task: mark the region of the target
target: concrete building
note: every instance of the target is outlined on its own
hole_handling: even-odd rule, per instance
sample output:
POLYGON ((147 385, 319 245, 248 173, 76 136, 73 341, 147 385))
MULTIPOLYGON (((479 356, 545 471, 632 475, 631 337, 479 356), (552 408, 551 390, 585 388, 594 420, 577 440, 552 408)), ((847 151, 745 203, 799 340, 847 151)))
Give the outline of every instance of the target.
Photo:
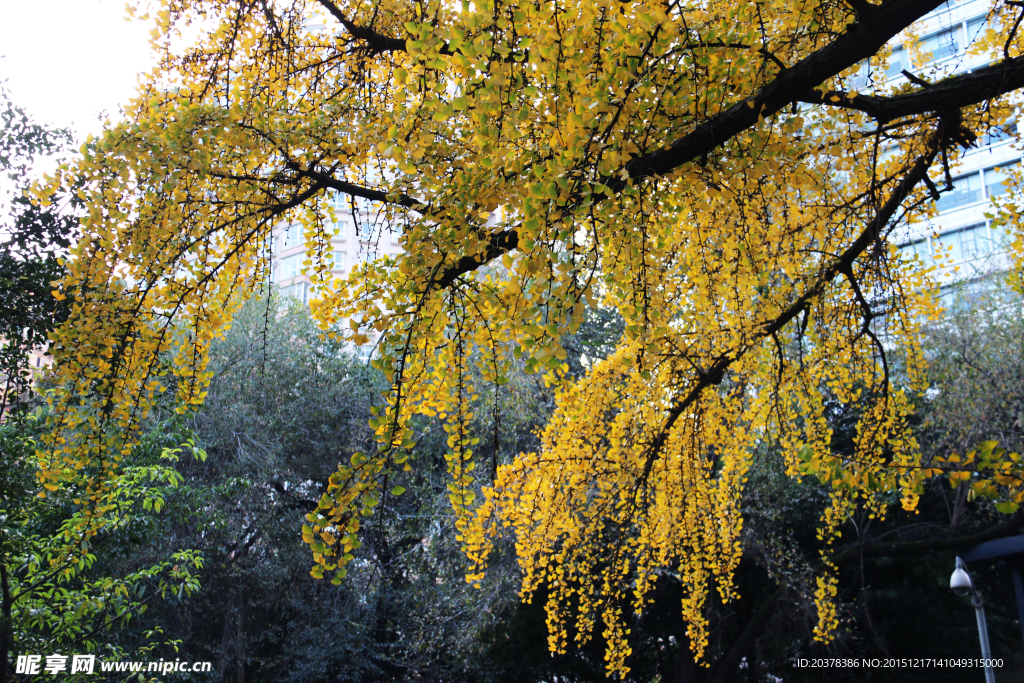
MULTIPOLYGON (((991 199, 1010 190, 1005 182, 1010 172, 1019 167, 1022 155, 1017 139, 1017 123, 1012 121, 1001 129, 982 132, 976 148, 964 151, 957 160, 950 159, 953 190, 944 192, 936 205, 937 215, 928 220, 900 227, 892 236, 906 256, 916 256, 923 265, 937 265, 936 278, 950 293, 955 284, 980 279, 1007 266, 1005 256, 1009 236, 984 215, 992 212, 991 199)), ((991 5, 987 0, 967 0, 962 2, 948 2, 915 26, 919 41, 915 47, 905 44, 894 47, 885 74, 869 74, 863 69, 858 75, 862 87, 870 77, 894 86, 906 81, 903 69, 929 81, 981 67, 989 63, 988 58, 968 54, 968 49, 986 31, 991 5)), ((945 185, 944 179, 932 174, 939 188, 945 185)))
MULTIPOLYGON (((381 257, 399 254, 402 250, 399 241, 401 233, 395 226, 384 221, 371 207, 368 202, 357 201, 354 208, 346 197, 339 197, 333 205, 335 221, 329 224, 334 228, 330 243, 331 274, 341 277, 347 277, 351 270, 363 262, 381 257)), ((281 224, 274 228, 272 235, 272 255, 271 281, 281 287, 282 293, 306 303, 312 298, 312 281, 303 264, 307 258, 307 243, 301 227, 296 224, 281 224)))

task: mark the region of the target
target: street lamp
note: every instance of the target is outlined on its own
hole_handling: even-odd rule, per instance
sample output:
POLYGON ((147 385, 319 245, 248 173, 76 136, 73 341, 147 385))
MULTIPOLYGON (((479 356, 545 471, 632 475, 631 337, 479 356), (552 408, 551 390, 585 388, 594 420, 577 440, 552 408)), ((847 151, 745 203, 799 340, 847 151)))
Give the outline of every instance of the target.
POLYGON ((965 563, 961 558, 956 557, 956 567, 950 579, 950 587, 958 596, 965 596, 970 595, 972 605, 975 609, 986 679, 986 683, 995 683, 994 671, 991 665, 991 653, 983 604, 981 594, 975 589, 965 563))

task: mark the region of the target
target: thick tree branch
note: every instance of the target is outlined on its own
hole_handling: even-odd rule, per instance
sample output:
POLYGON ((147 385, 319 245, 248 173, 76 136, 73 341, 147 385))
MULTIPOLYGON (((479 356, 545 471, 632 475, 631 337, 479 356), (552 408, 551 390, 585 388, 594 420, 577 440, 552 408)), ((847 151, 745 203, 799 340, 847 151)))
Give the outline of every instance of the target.
POLYGON ((859 94, 854 92, 811 90, 800 95, 798 101, 825 106, 852 109, 864 112, 882 123, 897 119, 936 111, 957 109, 975 104, 1024 87, 1024 57, 1017 57, 966 73, 950 77, 911 93, 889 97, 879 97, 859 94))
MULTIPOLYGON (((607 183, 613 192, 620 192, 632 181, 664 175, 704 156, 764 118, 780 111, 787 105, 800 101, 827 106, 844 106, 862 110, 883 121, 923 113, 954 110, 1024 87, 1024 56, 948 79, 917 92, 890 98, 879 98, 848 93, 822 92, 813 90, 831 77, 878 52, 893 37, 939 5, 942 0, 890 0, 867 11, 858 13, 859 19, 830 44, 818 50, 784 71, 761 90, 706 121, 663 149, 631 160, 607 183)), ((518 233, 513 228, 491 236, 489 248, 482 254, 462 257, 439 273, 435 286, 447 287, 460 277, 519 246, 518 233)), ((367 42, 371 50, 404 50, 404 41, 390 38, 352 24, 331 0, 318 0, 356 37, 367 42)), ((389 201, 386 193, 369 190, 307 170, 309 175, 328 187, 376 201, 389 201)), ((422 212, 424 207, 413 198, 403 197, 396 203, 422 212)), ((721 375, 716 366, 707 370, 708 381, 712 383, 721 375)))
MULTIPOLYGON (((830 44, 816 51, 781 73, 764 88, 703 123, 666 148, 631 160, 625 167, 628 177, 634 180, 667 174, 684 164, 702 157, 743 131, 756 125, 759 120, 776 113, 831 77, 878 52, 887 42, 918 19, 939 6, 943 0, 890 0, 853 24, 830 44)), ((612 187, 620 191, 628 182, 620 179, 612 187)))
POLYGON ((338 20, 353 37, 364 42, 369 53, 376 54, 395 51, 406 52, 406 43, 405 39, 389 37, 368 28, 358 26, 347 18, 338 6, 330 0, 317 0, 328 12, 338 20))
MULTIPOLYGON (((764 117, 777 112, 839 72, 874 54, 891 39, 915 21, 941 4, 942 0, 892 0, 879 6, 850 26, 836 40, 783 71, 770 83, 759 91, 706 121, 664 149, 633 159, 622 169, 630 180, 638 180, 666 174, 705 155, 745 130, 754 126, 764 117)), ((438 282, 450 283, 487 262, 464 257, 441 273, 438 282)), ((502 233, 501 241, 508 249, 495 252, 491 259, 518 247, 518 236, 515 230, 502 233)), ((621 192, 629 183, 619 173, 607 184, 615 192, 621 192)))
POLYGON ((462 256, 454 265, 444 270, 434 282, 434 286, 437 290, 449 287, 457 278, 466 273, 471 272, 483 265, 518 247, 518 234, 514 229, 502 232, 490 235, 488 247, 483 254, 462 256))
MULTIPOLYGON (((359 26, 349 20, 335 3, 330 0, 316 0, 340 22, 353 37, 365 43, 365 50, 374 55, 389 52, 407 52, 407 46, 406 39, 387 36, 368 28, 359 26)), ((454 54, 446 43, 438 49, 438 53, 444 55, 454 54)))
POLYGON ((402 194, 398 195, 368 188, 335 178, 329 174, 313 169, 304 169, 295 164, 287 165, 300 176, 310 178, 320 187, 335 190, 353 196, 373 201, 396 205, 422 213, 429 213, 429 206, 407 195, 402 194))
POLYGON ((875 8, 876 7, 865 0, 846 0, 847 4, 855 11, 859 18, 864 18, 869 17, 875 8))
POLYGON ((869 542, 853 546, 838 554, 833 560, 837 565, 863 557, 903 557, 968 547, 1007 536, 1024 525, 1024 515, 1018 513, 1011 518, 984 531, 972 535, 905 542, 869 542))

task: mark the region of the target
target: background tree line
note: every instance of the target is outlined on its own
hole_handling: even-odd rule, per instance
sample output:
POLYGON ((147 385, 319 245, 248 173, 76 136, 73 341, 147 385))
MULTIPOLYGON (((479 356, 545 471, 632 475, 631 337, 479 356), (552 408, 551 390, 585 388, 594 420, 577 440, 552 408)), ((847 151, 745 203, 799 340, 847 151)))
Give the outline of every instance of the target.
MULTIPOLYGON (((161 600, 125 625, 110 623, 100 630, 112 651, 129 652, 156 646, 152 655, 214 661, 215 681, 428 680, 440 681, 603 680, 603 646, 598 640, 577 652, 552 658, 547 652, 542 598, 520 605, 513 549, 493 568, 482 590, 467 586, 446 493, 444 433, 437 424, 419 424, 421 457, 401 484, 420 493, 386 498, 365 524, 365 541, 341 586, 310 578, 309 557, 298 531, 336 463, 372 440, 367 422, 383 378, 339 344, 324 340, 305 307, 272 296, 248 302, 230 332, 214 346, 210 395, 202 409, 186 419, 175 417, 172 404, 148 424, 149 459, 193 434, 208 456, 204 461, 187 455, 174 464, 182 483, 164 490, 162 510, 146 512, 105 538, 80 586, 97 577, 126 577, 158 562, 172 551, 192 550, 203 560, 194 592, 161 600)), ((977 656, 972 610, 947 589, 953 551, 929 542, 981 533, 1007 521, 984 502, 967 502, 966 489, 931 486, 916 516, 894 510, 885 522, 862 516, 846 524, 840 550, 889 543, 890 554, 851 556, 840 565, 843 630, 828 648, 813 642, 813 583, 820 542, 815 536, 818 507, 828 491, 816 481, 794 482, 772 470, 768 456, 749 484, 739 602, 708 606, 713 637, 710 669, 693 665, 677 607, 681 588, 666 572, 650 609, 632 622, 640 643, 631 657, 631 680, 818 680, 819 673, 793 669, 794 658, 820 656, 977 656), (900 556, 899 544, 925 541, 914 555, 900 556)), ((961 449, 996 430, 1006 443, 1020 442, 1022 331, 1018 300, 974 299, 928 333, 935 387, 922 406, 918 431, 924 447, 937 454, 961 449)), ((535 431, 553 404, 549 389, 534 376, 518 374, 491 411, 479 415, 481 433, 495 433, 498 459, 535 446, 535 431)), ((991 566, 977 572, 987 598, 995 653, 1019 668, 1020 639, 1007 569, 991 566)), ((620 322, 599 310, 571 343, 573 367, 581 368, 608 348, 620 322)), ((919 672, 850 671, 829 673, 836 680, 912 680, 919 672)), ((838 411, 833 417, 837 442, 849 438, 853 416, 838 411)), ((36 646, 31 622, 15 624, 20 651, 36 646)), ((962 680, 960 671, 929 671, 931 680, 962 680)))

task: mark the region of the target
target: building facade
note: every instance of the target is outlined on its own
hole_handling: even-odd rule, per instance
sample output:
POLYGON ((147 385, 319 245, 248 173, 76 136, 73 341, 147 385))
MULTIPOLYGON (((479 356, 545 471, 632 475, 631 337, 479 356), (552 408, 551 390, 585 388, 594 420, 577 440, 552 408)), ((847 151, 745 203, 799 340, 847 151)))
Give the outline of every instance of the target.
MULTIPOLYGON (((392 256, 403 252, 400 243, 401 231, 393 224, 387 223, 365 202, 358 200, 352 206, 347 198, 339 197, 333 204, 334 221, 326 223, 333 231, 330 240, 327 260, 332 275, 344 278, 361 263, 384 256, 392 256)), ((271 281, 280 287, 282 293, 306 303, 312 298, 312 279, 309 274, 313 269, 304 263, 309 259, 307 252, 307 238, 299 224, 279 224, 272 232, 271 281)))
MULTIPOLYGON (((963 151, 958 159, 951 159, 952 190, 943 191, 936 203, 936 216, 901 227, 892 235, 904 256, 916 258, 923 266, 936 266, 935 277, 944 290, 950 290, 956 284, 980 279, 1007 266, 1005 256, 1010 236, 985 215, 992 213, 992 199, 1009 191, 1007 180, 1011 173, 1019 169, 1022 155, 1017 139, 1017 123, 1013 121, 1000 128, 982 132, 974 148, 963 151)), ((981 38, 993 17, 989 15, 993 6, 986 0, 967 0, 946 3, 914 27, 919 39, 916 45, 903 44, 894 46, 885 73, 867 74, 863 69, 858 75, 862 85, 871 76, 890 85, 898 85, 906 81, 905 70, 928 81, 985 66, 990 63, 987 57, 970 54, 970 47, 981 38)), ((938 187, 945 188, 945 178, 932 176, 938 187)))

